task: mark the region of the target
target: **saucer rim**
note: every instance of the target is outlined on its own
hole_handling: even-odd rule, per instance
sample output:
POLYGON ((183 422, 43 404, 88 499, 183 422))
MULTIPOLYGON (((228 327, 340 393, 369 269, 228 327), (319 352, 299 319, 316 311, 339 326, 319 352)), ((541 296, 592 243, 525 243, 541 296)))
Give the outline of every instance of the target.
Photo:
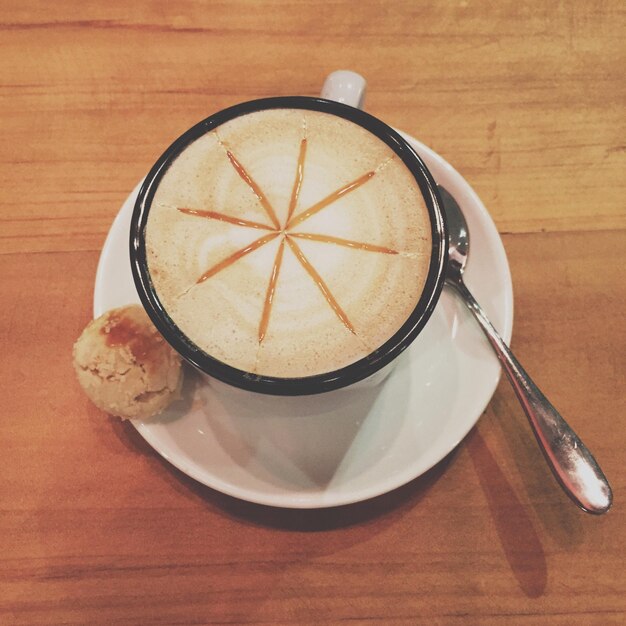
MULTIPOLYGON (((149 422, 131 422, 142 437, 159 455, 187 475, 208 487, 230 496, 256 504, 291 509, 319 509, 347 505, 371 499, 397 489, 427 472, 457 447, 475 425, 491 400, 500 379, 501 371, 499 367, 497 375, 482 387, 486 390, 484 404, 474 417, 466 421, 466 428, 460 429, 456 437, 439 446, 435 453, 423 455, 424 462, 416 469, 412 464, 410 471, 395 473, 366 487, 346 492, 333 490, 331 484, 328 491, 284 492, 285 493, 265 492, 240 486, 223 480, 209 470, 198 471, 199 465, 194 462, 188 462, 185 454, 173 455, 164 449, 159 434, 149 422)), ((404 132, 398 131, 418 152, 427 164, 438 184, 443 184, 439 177, 449 178, 448 186, 454 188, 461 184, 464 194, 469 195, 473 201, 472 211, 478 210, 477 216, 487 227, 491 254, 496 257, 505 281, 504 307, 501 311, 503 319, 500 330, 503 339, 508 343, 512 334, 513 318, 513 297, 511 277, 505 250, 495 224, 484 205, 469 183, 442 157, 430 148, 404 132), (437 173, 433 172, 431 162, 436 164, 437 173)), ((133 199, 139 191, 141 181, 123 204, 109 231, 99 259, 94 289, 94 316, 101 315, 106 309, 101 286, 106 272, 107 261, 110 254, 114 231, 120 228, 126 217, 125 212, 135 204, 133 199)), ((130 265, 128 271, 132 281, 130 265)))

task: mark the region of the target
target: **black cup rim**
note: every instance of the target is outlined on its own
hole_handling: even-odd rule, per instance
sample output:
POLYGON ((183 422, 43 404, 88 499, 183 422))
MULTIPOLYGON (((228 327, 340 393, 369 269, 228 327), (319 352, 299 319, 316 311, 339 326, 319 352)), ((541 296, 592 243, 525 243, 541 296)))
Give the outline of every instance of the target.
POLYGON ((170 145, 151 169, 141 186, 131 219, 130 234, 130 255, 133 278, 140 298, 149 316, 159 331, 173 348, 187 361, 201 371, 216 379, 247 391, 284 396, 310 395, 335 390, 358 382, 374 374, 401 354, 419 334, 432 314, 440 296, 444 284, 448 250, 445 218, 436 183, 422 159, 401 135, 383 122, 366 112, 344 104, 322 98, 302 96, 284 96, 247 101, 217 112, 193 126, 170 145), (422 294, 414 310, 404 324, 381 346, 368 356, 334 371, 300 378, 286 378, 258 375, 235 368, 209 355, 190 340, 177 326, 167 313, 156 293, 151 280, 146 257, 145 232, 150 207, 160 180, 169 166, 183 149, 196 139, 233 118, 257 111, 276 108, 303 109, 330 113, 358 124, 385 142, 402 160, 417 181, 425 201, 431 224, 432 251, 431 262, 422 294))

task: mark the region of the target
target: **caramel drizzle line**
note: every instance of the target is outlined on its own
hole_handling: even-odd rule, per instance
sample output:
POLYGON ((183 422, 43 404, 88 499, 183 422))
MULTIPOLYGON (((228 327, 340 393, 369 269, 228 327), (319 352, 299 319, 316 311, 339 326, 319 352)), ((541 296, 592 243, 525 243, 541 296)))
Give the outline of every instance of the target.
POLYGON ((362 185, 375 175, 375 171, 370 171, 344 186, 338 190, 330 194, 326 197, 289 221, 287 228, 293 228, 319 211, 348 193, 356 189, 362 185))
POLYGON ((291 232, 289 236, 293 237, 315 241, 334 244, 362 250, 395 255, 399 254, 398 251, 385 247, 372 244, 364 243, 332 236, 328 235, 323 235, 308 233, 295 233, 291 232))
POLYGON ((199 210, 187 208, 178 208, 177 210, 182 213, 189 215, 212 219, 230 223, 241 226, 273 231, 274 229, 267 225, 257 222, 246 220, 207 210, 199 210))
POLYGON ((261 344, 265 338, 268 326, 277 282, 282 262, 284 250, 284 244, 285 240, 283 237, 276 255, 266 295, 262 316, 259 327, 258 338, 259 344, 261 344))
POLYGON ((305 256, 295 241, 294 242, 288 234, 287 241, 292 251, 305 269, 317 285, 330 306, 341 321, 352 334, 356 335, 356 332, 346 314, 340 306, 319 274, 305 256))
POLYGON ((300 150, 297 165, 296 177, 295 179, 289 206, 286 223, 288 224, 295 210, 297 203, 303 179, 304 167, 306 155, 307 139, 303 138, 300 145, 300 150))
POLYGON ((272 206, 257 183, 253 180, 242 165, 231 152, 227 150, 227 155, 232 165, 240 176, 252 190, 259 200, 266 211, 272 222, 277 230, 281 228, 275 212, 272 206))
POLYGON ((205 272, 195 283, 198 284, 203 282, 220 271, 231 265, 244 256, 264 245, 272 240, 280 234, 276 232, 273 232, 254 241, 247 246, 239 250, 214 266, 205 272))

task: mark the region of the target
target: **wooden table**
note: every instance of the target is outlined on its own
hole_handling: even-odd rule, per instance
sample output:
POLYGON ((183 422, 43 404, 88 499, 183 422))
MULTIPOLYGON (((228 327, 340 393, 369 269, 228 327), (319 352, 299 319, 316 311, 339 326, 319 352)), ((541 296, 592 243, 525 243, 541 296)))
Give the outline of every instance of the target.
POLYGON ((366 623, 401 624, 623 624, 626 620, 625 528, 625 283, 625 14, 622 2, 321 2, 65 2, 32 2, 4 1, 0 7, 0 246, 1 304, 0 624, 366 623), (327 72, 342 67, 362 72, 369 80, 368 110, 416 136, 451 162, 476 189, 496 221, 509 257, 515 293, 514 350, 597 457, 614 487, 615 505, 608 515, 594 519, 575 508, 552 480, 509 385, 503 380, 483 417, 459 448, 430 472, 392 493, 346 508, 311 511, 279 510, 238 501, 199 485, 164 462, 131 427, 97 411, 80 392, 71 367, 71 345, 90 317, 95 270, 104 237, 123 200, 170 140, 207 114, 244 99, 281 94, 317 94, 327 72))

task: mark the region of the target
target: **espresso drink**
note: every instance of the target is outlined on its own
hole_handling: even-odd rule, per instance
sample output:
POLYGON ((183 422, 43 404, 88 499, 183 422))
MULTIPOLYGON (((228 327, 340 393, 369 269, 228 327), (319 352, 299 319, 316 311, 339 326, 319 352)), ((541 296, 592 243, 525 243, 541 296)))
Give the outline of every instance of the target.
POLYGON ((395 334, 413 311, 422 293, 431 258, 431 227, 428 212, 417 182, 402 160, 381 139, 355 123, 327 113, 296 109, 272 109, 246 114, 225 123, 186 146, 163 175, 152 202, 146 228, 147 267, 157 296, 172 320, 189 339, 210 356, 246 372, 275 377, 304 377, 333 371, 369 355, 395 334))

